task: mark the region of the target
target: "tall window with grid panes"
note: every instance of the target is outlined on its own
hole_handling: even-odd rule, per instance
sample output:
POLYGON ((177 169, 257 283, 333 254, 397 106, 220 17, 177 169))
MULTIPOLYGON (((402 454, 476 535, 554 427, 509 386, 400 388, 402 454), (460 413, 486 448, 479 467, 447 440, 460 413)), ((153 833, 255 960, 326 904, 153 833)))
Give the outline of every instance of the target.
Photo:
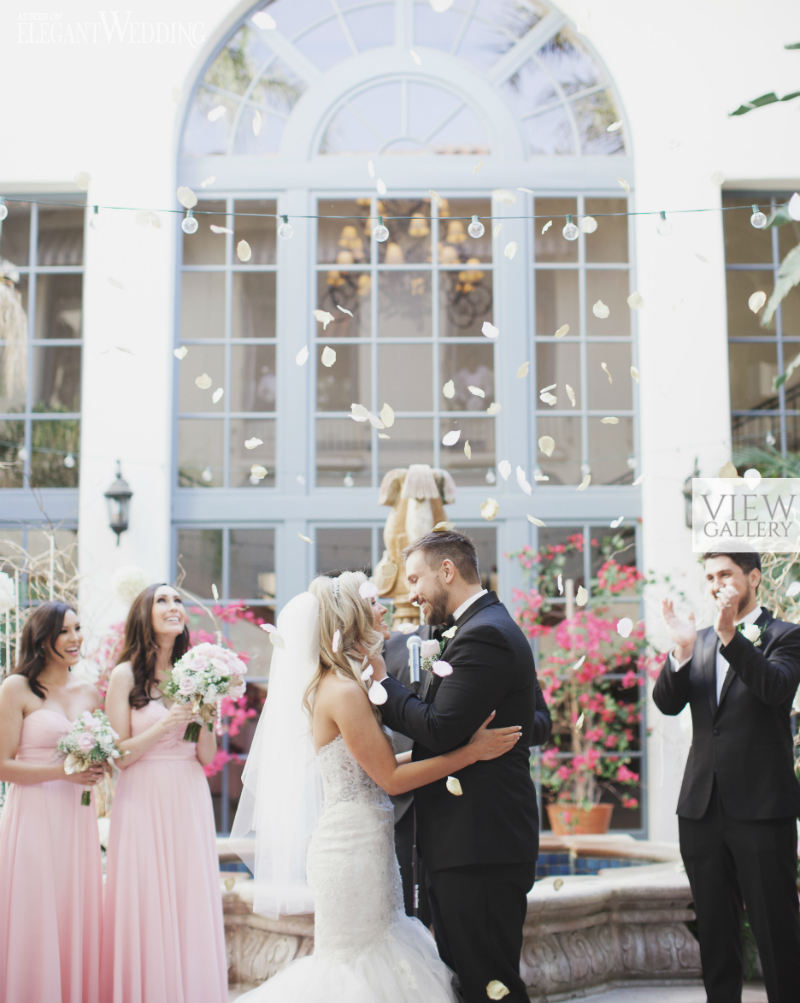
MULTIPOLYGON (((623 117, 605 68, 557 8, 545 3, 485 0, 436 13, 426 1, 380 0, 368 6, 352 2, 274 0, 250 11, 211 53, 187 103, 179 154, 178 179, 198 192, 199 232, 181 238, 179 321, 176 336, 176 437, 173 515, 175 559, 191 592, 211 604, 241 602, 266 620, 319 570, 374 567, 383 549, 378 487, 388 471, 421 462, 450 471, 459 493, 447 515, 476 539, 485 580, 508 604, 520 571, 505 555, 537 540, 531 514, 547 524, 548 541, 582 531, 589 543, 602 521, 622 516, 633 540, 640 508, 636 464, 635 328, 626 299, 632 287, 626 197, 617 178, 633 176, 623 117), (491 523, 481 518, 481 504, 489 495, 498 499, 498 515, 491 523), (582 224, 577 241, 567 241, 561 233, 568 215, 582 224), (353 421, 353 403, 389 421, 353 421), (381 242, 373 234, 381 216, 390 235, 381 242), (556 444, 547 455, 537 445, 545 434, 556 444)), ((242 624, 236 641, 252 654, 249 693, 256 708, 268 684, 269 647, 253 624, 242 624)), ((238 788, 238 763, 218 778, 220 828, 226 830, 238 788)), ((622 822, 639 832, 639 816, 622 822)))
POLYGON ((49 596, 50 549, 59 551, 59 578, 74 584, 76 551, 80 449, 84 210, 52 193, 29 202, 18 196, 3 203, 8 215, 0 222, 0 571, 20 571, 21 597, 35 599, 49 596))

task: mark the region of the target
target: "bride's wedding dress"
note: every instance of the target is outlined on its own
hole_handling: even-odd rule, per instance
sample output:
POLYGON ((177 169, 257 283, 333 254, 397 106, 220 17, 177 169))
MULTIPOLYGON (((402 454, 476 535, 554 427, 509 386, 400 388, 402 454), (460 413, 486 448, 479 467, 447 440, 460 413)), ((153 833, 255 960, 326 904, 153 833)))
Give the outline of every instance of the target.
POLYGON ((308 880, 315 897, 315 948, 312 956, 297 960, 256 989, 239 998, 238 1003, 391 1003, 455 1003, 450 970, 440 961, 431 935, 419 921, 404 914, 399 871, 395 855, 392 804, 383 790, 374 783, 351 756, 341 735, 320 749, 317 756, 324 792, 324 807, 311 839, 307 858, 308 880))

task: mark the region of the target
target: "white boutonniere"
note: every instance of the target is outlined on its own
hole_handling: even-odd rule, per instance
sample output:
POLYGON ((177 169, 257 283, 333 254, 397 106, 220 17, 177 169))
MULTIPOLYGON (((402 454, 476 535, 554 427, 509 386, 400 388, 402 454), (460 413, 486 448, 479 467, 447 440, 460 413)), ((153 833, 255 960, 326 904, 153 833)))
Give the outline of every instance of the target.
POLYGON ((455 633, 456 627, 452 626, 448 631, 442 633, 442 640, 431 639, 423 641, 420 648, 421 668, 442 677, 452 674, 452 666, 447 662, 441 659, 441 655, 447 642, 455 633))
POLYGON ((764 628, 759 626, 754 623, 750 623, 741 627, 740 630, 744 637, 752 643, 756 647, 760 647, 764 628))

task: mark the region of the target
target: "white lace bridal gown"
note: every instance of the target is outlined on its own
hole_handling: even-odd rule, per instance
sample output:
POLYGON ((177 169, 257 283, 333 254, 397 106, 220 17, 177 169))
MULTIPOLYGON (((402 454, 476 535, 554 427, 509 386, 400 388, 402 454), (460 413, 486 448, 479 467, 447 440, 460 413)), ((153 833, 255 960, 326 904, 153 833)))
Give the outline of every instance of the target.
POLYGON ((394 849, 393 807, 387 795, 366 775, 348 751, 341 735, 319 750, 318 757, 324 792, 324 808, 309 845, 308 876, 315 898, 315 948, 312 956, 297 960, 256 989, 242 995, 236 1003, 368 1003, 455 1003, 450 970, 440 961, 431 935, 419 921, 404 915, 400 877, 394 849))

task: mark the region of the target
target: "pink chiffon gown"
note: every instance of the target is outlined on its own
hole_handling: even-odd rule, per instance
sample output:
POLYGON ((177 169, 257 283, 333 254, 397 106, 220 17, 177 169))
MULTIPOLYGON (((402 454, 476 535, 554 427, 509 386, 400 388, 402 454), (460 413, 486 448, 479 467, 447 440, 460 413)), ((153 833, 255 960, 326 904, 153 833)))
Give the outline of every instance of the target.
MULTIPOLYGON (((227 999, 227 973, 219 873, 212 805, 206 776, 196 757, 196 743, 182 741, 183 724, 160 738, 138 761, 120 773, 112 806, 107 862, 106 898, 101 971, 102 1003, 225 1003, 227 999)), ((143 732, 168 712, 160 701, 152 701, 143 708, 131 710, 132 737, 143 732)))
MULTIPOLYGON (((81 806, 82 788, 64 779, 28 785, 11 784, 0 822, 0 999, 5 1003, 99 1003, 100 946, 102 918, 102 880, 101 859, 95 806, 81 806)), ((24 718, 16 760, 37 764, 58 762, 57 743, 72 725, 61 712, 41 707, 24 718)))

